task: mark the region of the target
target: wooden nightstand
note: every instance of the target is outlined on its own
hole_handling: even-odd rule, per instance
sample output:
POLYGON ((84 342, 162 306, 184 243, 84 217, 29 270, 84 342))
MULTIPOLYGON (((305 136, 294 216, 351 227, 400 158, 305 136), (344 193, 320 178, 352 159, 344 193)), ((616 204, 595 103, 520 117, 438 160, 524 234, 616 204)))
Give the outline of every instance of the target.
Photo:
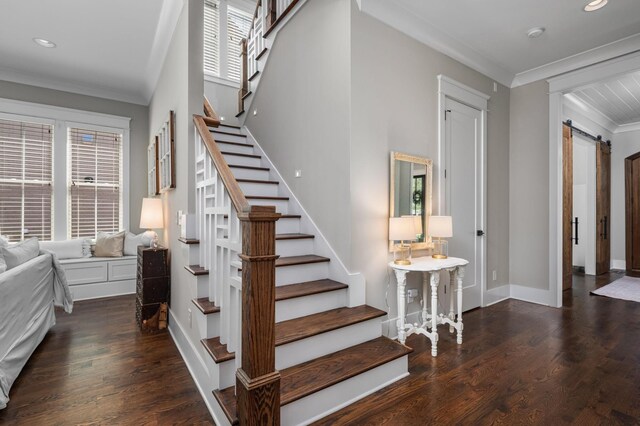
POLYGON ((155 316, 160 316, 160 308, 162 303, 168 303, 170 294, 170 277, 168 263, 168 249, 160 247, 156 248, 151 248, 139 246, 137 251, 136 314, 137 325, 145 331, 158 330, 158 318, 155 316), (147 321, 146 325, 143 323, 147 321))

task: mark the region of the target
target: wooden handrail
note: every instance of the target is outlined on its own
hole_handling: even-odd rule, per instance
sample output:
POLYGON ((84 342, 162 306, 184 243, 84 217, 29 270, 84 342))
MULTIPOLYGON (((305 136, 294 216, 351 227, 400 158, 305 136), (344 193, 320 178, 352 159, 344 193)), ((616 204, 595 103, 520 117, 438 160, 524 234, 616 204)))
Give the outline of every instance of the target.
POLYGON ((268 18, 275 16, 273 20, 268 22, 268 28, 264 33, 263 37, 267 37, 278 25, 293 9, 300 0, 293 0, 287 7, 280 15, 276 16, 277 10, 276 12, 275 6, 276 0, 268 0, 273 3, 274 10, 273 11, 273 15, 268 14, 268 18))
POLYGON ((199 115, 194 115, 193 120, 206 148, 209 153, 220 176, 229 194, 234 207, 238 213, 246 213, 250 211, 250 206, 245 196, 224 158, 208 128, 204 118, 199 115))
POLYGON ((205 122, 208 126, 217 127, 220 125, 220 120, 218 115, 208 100, 209 99, 204 95, 204 102, 203 109, 205 122))

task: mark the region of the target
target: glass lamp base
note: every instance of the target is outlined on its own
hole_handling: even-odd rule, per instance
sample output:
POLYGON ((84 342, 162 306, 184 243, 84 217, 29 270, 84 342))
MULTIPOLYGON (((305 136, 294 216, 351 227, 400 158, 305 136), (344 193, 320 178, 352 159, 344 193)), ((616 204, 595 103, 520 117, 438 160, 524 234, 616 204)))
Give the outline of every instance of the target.
POLYGON ((394 253, 394 264, 401 265, 411 265, 411 244, 397 244, 394 253))
POLYGON ((447 259, 448 257, 448 242, 442 239, 438 239, 433 241, 434 245, 433 254, 432 253, 432 258, 439 259, 447 259))

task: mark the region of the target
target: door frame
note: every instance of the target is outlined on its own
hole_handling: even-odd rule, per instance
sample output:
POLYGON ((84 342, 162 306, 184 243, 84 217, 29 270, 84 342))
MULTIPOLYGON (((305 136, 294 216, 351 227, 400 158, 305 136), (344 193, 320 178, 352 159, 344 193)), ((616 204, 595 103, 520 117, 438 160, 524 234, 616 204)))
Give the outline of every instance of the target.
POLYGON ((640 158, 640 151, 625 158, 624 176, 625 180, 625 264, 625 271, 627 275, 637 276, 637 272, 632 269, 633 265, 632 258, 632 233, 633 229, 632 220, 632 209, 630 203, 630 197, 633 188, 629 184, 630 180, 631 166, 632 162, 640 158))
POLYGON ((445 140, 445 103, 447 98, 454 100, 480 111, 481 115, 481 129, 480 133, 482 150, 481 155, 482 172, 480 177, 482 181, 480 186, 482 193, 481 225, 485 233, 480 246, 482 262, 480 262, 481 292, 480 306, 485 308, 485 294, 487 290, 487 239, 486 235, 487 215, 487 106, 490 96, 441 74, 437 76, 438 82, 438 161, 435 168, 438 181, 438 190, 437 194, 438 204, 438 213, 443 214, 445 207, 444 167, 440 167, 446 163, 445 140))
POLYGON ((563 95, 579 88, 584 87, 605 79, 629 73, 640 69, 640 53, 634 53, 570 72, 547 80, 549 84, 549 224, 549 277, 548 306, 562 307, 562 199, 563 195, 562 186, 562 167, 563 163, 562 146, 563 95))

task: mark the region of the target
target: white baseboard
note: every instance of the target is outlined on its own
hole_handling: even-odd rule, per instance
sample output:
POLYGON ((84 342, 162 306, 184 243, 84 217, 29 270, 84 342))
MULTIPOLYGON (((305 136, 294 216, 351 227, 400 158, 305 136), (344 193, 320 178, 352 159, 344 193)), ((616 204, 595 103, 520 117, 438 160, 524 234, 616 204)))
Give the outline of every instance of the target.
POLYGON ((125 280, 123 281, 104 282, 98 283, 84 284, 70 285, 69 287, 75 301, 102 298, 136 293, 136 280, 125 280))
POLYGON ((484 295, 484 307, 486 307, 508 299, 510 298, 510 285, 504 285, 499 287, 498 287, 487 290, 484 295))
POLYGON ((169 309, 169 332, 187 367, 216 425, 230 425, 226 416, 212 394, 213 389, 205 389, 203 382, 206 383, 205 379, 209 376, 204 362, 198 353, 192 342, 190 341, 179 322, 169 309))
POLYGON ((510 298, 532 303, 534 303, 546 306, 550 306, 549 299, 550 301, 550 291, 547 289, 539 289, 512 284, 508 287, 510 287, 510 298))
POLYGON ((626 260, 612 259, 611 260, 611 269, 622 270, 626 270, 626 260))
MULTIPOLYGON (((397 321, 399 317, 396 317, 382 322, 382 334, 387 337, 393 340, 398 339, 397 321)), ((421 322, 421 310, 415 312, 407 313, 405 321, 407 323, 414 323, 421 322)))

